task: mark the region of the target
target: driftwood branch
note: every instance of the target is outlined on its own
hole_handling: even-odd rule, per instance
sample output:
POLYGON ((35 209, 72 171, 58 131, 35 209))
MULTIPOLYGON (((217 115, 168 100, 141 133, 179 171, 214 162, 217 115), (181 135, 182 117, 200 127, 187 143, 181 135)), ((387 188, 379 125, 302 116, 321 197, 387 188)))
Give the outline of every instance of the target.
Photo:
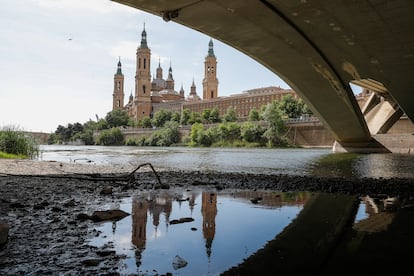
POLYGON ((147 165, 150 166, 150 167, 154 173, 158 181, 158 183, 161 187, 162 185, 160 178, 158 174, 154 168, 151 163, 144 163, 142 164, 141 164, 128 175, 128 181, 131 182, 133 180, 135 180, 135 172, 141 168, 142 167, 147 165))

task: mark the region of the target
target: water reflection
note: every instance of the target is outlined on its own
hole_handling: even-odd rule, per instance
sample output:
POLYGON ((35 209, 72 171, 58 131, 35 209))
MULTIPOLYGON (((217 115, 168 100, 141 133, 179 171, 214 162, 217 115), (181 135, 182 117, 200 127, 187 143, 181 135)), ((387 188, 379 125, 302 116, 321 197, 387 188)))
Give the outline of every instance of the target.
POLYGON ((354 177, 361 178, 365 177, 370 178, 414 178, 414 156, 409 154, 368 154, 346 153, 334 153, 321 156, 309 165, 309 174, 311 175, 325 177, 354 177))
POLYGON ((124 200, 120 207, 126 211, 131 210, 131 216, 117 222, 115 227, 110 223, 105 223, 99 226, 95 231, 101 234, 90 241, 91 244, 100 247, 114 246, 118 254, 127 255, 120 273, 140 273, 148 275, 162 274, 168 272, 183 275, 217 275, 230 267, 239 263, 259 249, 286 227, 296 216, 310 197, 310 193, 287 193, 244 191, 222 192, 200 190, 196 191, 148 193, 139 194, 131 198, 124 200), (178 256, 187 262, 182 266, 172 265, 178 256), (126 242, 129 236, 130 243, 126 242))
MULTIPOLYGON (((132 215, 114 223, 109 222, 95 225, 97 236, 90 240, 90 244, 102 248, 113 248, 118 254, 125 256, 119 269, 120 274, 158 275, 169 273, 173 275, 248 275, 275 272, 290 272, 294 266, 297 273, 303 267, 309 274, 326 275, 339 275, 337 270, 351 273, 355 263, 361 264, 362 270, 382 272, 379 268, 367 265, 364 261, 389 265, 398 264, 399 269, 406 267, 414 244, 414 198, 392 197, 385 195, 368 195, 364 196, 301 192, 287 193, 276 192, 195 190, 184 191, 170 190, 172 191, 142 192, 122 201, 119 207, 132 215)), ((109 204, 103 208, 110 208, 109 204)))
POLYGON ((361 197, 360 206, 357 214, 355 220, 354 224, 353 229, 357 231, 371 232, 377 232, 386 231, 388 227, 392 222, 396 211, 402 207, 399 197, 379 196, 367 196, 369 195, 361 197))

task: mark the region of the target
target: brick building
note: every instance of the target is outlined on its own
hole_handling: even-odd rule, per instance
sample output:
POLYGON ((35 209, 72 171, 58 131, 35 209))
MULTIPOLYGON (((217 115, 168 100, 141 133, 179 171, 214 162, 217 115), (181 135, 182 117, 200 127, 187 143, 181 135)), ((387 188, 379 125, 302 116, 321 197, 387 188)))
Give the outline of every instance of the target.
POLYGON ((156 75, 151 79, 151 51, 147 43, 147 35, 144 27, 141 36, 141 42, 137 50, 136 57, 135 95, 130 94, 128 103, 123 106, 124 98, 124 77, 122 73, 122 66, 119 59, 116 73, 114 76, 113 109, 122 108, 126 110, 131 117, 137 120, 152 116, 161 109, 180 112, 184 109, 201 113, 205 109, 212 109, 217 106, 220 116, 224 115, 229 107, 233 107, 238 117, 241 118, 247 117, 251 109, 255 108, 259 109, 263 106, 275 100, 279 100, 285 95, 290 94, 297 98, 296 93, 290 89, 283 89, 275 86, 253 89, 241 93, 223 97, 218 97, 217 60, 214 53, 213 42, 210 38, 208 46, 208 51, 204 63, 203 94, 202 100, 198 94, 193 80, 189 95, 185 98, 185 92, 182 86, 179 92, 175 91, 175 83, 172 72, 171 63, 168 73, 167 79, 163 79, 163 71, 159 62, 156 71, 156 75))

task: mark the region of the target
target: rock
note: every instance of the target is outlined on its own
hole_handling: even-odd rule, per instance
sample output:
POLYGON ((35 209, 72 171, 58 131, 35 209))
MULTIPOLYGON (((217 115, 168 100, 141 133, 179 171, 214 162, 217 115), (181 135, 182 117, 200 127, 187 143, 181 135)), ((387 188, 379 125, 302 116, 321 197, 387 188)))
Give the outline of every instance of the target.
POLYGON ((125 217, 130 215, 130 214, 121 210, 109 210, 105 211, 95 211, 90 218, 92 220, 96 222, 103 221, 117 221, 122 219, 125 217))
POLYGON ((115 255, 116 252, 113 250, 98 250, 100 251, 96 251, 96 254, 101 257, 105 257, 111 255, 115 255))
POLYGON ((174 259, 172 264, 174 269, 176 270, 186 266, 188 263, 187 261, 178 255, 176 255, 174 259))
POLYGON ((177 219, 172 220, 168 223, 173 224, 177 224, 181 223, 190 222, 194 221, 194 219, 189 217, 184 217, 186 218, 181 218, 177 220, 177 219))
POLYGON ((13 202, 15 203, 11 203, 10 206, 12 208, 23 208, 26 206, 19 202, 13 202))
POLYGON ((6 243, 8 239, 9 225, 5 223, 1 222, 0 223, 0 247, 1 247, 6 244, 6 243))
POLYGON ((64 207, 71 207, 76 206, 76 203, 74 199, 70 199, 72 200, 67 201, 64 203, 63 204, 64 207))
POLYGON ((260 200, 261 202, 262 198, 263 197, 257 197, 253 199, 251 199, 252 204, 253 203, 254 204, 258 204, 260 200))
POLYGON ((100 194, 103 195, 111 195, 113 192, 113 188, 110 186, 106 186, 108 187, 104 187, 101 191, 100 194))
POLYGON ((81 213, 77 215, 77 219, 80 220, 85 220, 90 219, 90 216, 86 214, 82 213, 81 213))
POLYGON ((99 265, 102 260, 100 259, 86 259, 82 261, 82 264, 86 266, 95 266, 99 265))

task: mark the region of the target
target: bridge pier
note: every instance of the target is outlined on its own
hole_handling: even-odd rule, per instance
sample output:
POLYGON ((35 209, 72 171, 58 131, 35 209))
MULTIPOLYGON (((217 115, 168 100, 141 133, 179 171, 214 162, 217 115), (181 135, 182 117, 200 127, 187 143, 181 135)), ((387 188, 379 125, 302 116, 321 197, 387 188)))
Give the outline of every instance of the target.
POLYGON ((391 151, 386 147, 373 138, 371 141, 363 142, 341 142, 335 141, 333 147, 333 152, 340 153, 391 153, 391 151))

